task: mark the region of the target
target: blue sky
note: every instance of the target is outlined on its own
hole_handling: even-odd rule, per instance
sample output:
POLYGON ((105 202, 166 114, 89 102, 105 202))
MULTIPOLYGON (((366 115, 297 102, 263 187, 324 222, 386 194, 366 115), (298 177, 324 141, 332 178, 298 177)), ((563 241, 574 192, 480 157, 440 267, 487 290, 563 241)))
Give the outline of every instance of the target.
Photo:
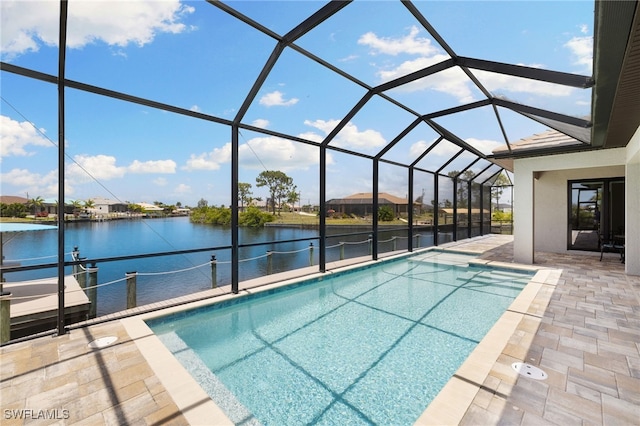
MULTIPOLYGON (((165 103, 232 121, 277 42, 206 2, 154 1, 90 1, 70 0, 66 78, 165 103)), ((71 89, 66 89, 66 198, 70 200, 104 197, 123 201, 194 205, 202 198, 215 205, 230 205, 230 127, 71 89)), ((458 55, 591 76, 593 1, 508 1, 415 1, 418 9, 458 55)), ((372 87, 447 59, 448 55, 399 1, 356 1, 298 40, 295 44, 356 77, 372 87)), ((319 143, 366 93, 365 89, 287 47, 241 122, 319 143)), ((1 82, 1 193, 5 195, 57 198, 57 87, 2 71, 1 82)), ((2 61, 54 75, 57 71, 58 2, 52 1, 2 0, 2 61)), ((318 146, 297 143, 242 129, 240 139, 240 181, 252 183, 254 197, 267 197, 267 190, 255 187, 255 177, 263 170, 282 170, 294 179, 304 203, 318 204, 318 146)), ((330 144, 372 156, 400 133, 416 117, 376 95, 345 127, 330 144)), ((577 117, 589 115, 591 92, 485 72, 475 72, 478 79, 492 93, 523 103, 577 117)), ((483 99, 483 95, 456 67, 385 93, 421 115, 483 99)), ((316 1, 232 1, 227 4, 282 36, 324 4, 316 1)), ((435 120, 486 154, 505 143, 490 107, 435 120)), ((327 199, 371 191, 371 162, 329 150, 327 199)), ((383 157, 392 161, 409 163, 435 141, 438 135, 426 125, 420 125, 383 157)), ((501 111, 510 142, 546 130, 543 126, 508 111, 501 111)), ((380 170, 380 191, 406 196, 407 173, 403 168, 386 165, 380 170)), ((445 140, 419 163, 423 169, 435 170, 459 150, 445 140)), ((447 171, 463 167, 475 158, 465 153, 447 171)), ((415 182, 418 193, 425 183, 415 182)), ((478 162, 476 172, 488 163, 478 162)))

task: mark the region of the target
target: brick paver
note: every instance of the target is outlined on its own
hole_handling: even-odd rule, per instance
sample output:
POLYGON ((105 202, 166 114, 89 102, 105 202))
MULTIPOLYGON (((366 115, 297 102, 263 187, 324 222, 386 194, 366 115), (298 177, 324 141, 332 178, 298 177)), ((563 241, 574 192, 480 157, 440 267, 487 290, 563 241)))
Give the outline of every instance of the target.
POLYGON ((161 424, 187 424, 184 418, 119 322, 118 321, 71 331, 61 337, 44 337, 1 347, 1 385, 2 425, 37 424, 111 424, 115 425, 136 424, 144 425, 161 424), (98 350, 87 347, 90 341, 106 336, 115 336, 118 340, 110 346, 98 350))
MULTIPOLYGON (((539 325, 533 328, 530 320, 524 319, 494 366, 482 392, 478 393, 462 422, 468 424, 572 425, 603 424, 630 425, 638 424, 640 417, 640 377, 638 369, 640 362, 640 304, 638 294, 640 287, 640 277, 626 275, 618 257, 606 257, 601 263, 598 256, 535 253, 535 265, 562 268, 562 273, 557 285, 552 288, 546 309, 535 316, 539 325), (516 361, 526 362, 542 369, 550 376, 547 380, 539 381, 516 375, 514 386, 500 388, 500 384, 505 380, 504 373, 516 361), (492 402, 499 410, 491 410, 492 402)), ((504 261, 512 260, 512 243, 484 252, 481 258, 504 261)))

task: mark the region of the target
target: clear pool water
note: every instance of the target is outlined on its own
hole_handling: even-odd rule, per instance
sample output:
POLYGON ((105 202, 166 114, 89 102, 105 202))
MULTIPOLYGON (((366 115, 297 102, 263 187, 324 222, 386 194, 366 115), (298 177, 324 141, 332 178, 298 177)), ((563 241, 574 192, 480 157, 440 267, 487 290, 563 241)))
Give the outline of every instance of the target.
POLYGON ((434 251, 360 270, 340 274, 318 281, 297 285, 294 289, 279 290, 150 320, 148 324, 210 396, 236 424, 294 425, 301 424, 377 424, 412 425, 529 280, 531 274, 468 265, 469 256, 434 251))

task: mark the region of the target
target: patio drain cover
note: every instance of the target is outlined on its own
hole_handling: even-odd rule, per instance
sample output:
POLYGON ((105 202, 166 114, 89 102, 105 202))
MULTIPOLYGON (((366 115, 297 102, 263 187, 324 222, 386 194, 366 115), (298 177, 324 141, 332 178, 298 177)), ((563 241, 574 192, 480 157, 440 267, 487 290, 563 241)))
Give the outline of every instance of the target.
POLYGON ((521 375, 537 380, 545 380, 548 376, 544 371, 530 364, 520 362, 512 363, 512 368, 521 375))
POLYGON ((97 339, 93 341, 88 344, 88 347, 94 349, 102 348, 110 345, 114 343, 117 339, 117 337, 113 336, 107 336, 109 337, 105 337, 97 339))

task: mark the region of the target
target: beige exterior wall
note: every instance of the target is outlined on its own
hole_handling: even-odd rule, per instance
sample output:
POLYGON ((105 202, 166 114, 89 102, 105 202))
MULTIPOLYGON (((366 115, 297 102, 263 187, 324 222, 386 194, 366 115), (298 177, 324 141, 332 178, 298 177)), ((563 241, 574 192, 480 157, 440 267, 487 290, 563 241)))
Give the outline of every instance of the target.
POLYGON ((514 260, 523 263, 534 263, 534 251, 562 253, 567 252, 568 206, 569 201, 568 188, 568 181, 583 179, 625 177, 625 219, 626 273, 633 275, 640 275, 640 127, 626 147, 622 148, 514 160, 514 260))
POLYGON ((625 173, 624 165, 603 167, 585 169, 576 169, 540 172, 539 177, 535 182, 535 196, 534 207, 536 211, 535 218, 535 231, 534 240, 535 250, 549 252, 562 253, 567 251, 568 208, 569 208, 568 182, 572 180, 602 178, 622 177, 625 173))
MULTIPOLYGON (((626 166, 629 147, 613 149, 547 156, 514 160, 514 257, 517 262, 534 263, 534 251, 540 251, 562 253, 567 251, 568 203, 568 180, 627 176, 630 167, 626 166)), ((627 211, 630 215, 629 219, 640 222, 640 212, 635 213, 627 206, 627 211)), ((627 220, 627 231, 629 228, 629 220, 627 220)), ((635 185, 625 185, 630 188, 635 185)), ((631 182, 628 175, 627 182, 631 182)))
POLYGON ((626 239, 626 254, 627 258, 626 267, 626 273, 633 275, 640 275, 640 127, 635 134, 627 146, 626 173, 627 185, 625 185, 625 191, 626 215, 625 219, 626 239))

